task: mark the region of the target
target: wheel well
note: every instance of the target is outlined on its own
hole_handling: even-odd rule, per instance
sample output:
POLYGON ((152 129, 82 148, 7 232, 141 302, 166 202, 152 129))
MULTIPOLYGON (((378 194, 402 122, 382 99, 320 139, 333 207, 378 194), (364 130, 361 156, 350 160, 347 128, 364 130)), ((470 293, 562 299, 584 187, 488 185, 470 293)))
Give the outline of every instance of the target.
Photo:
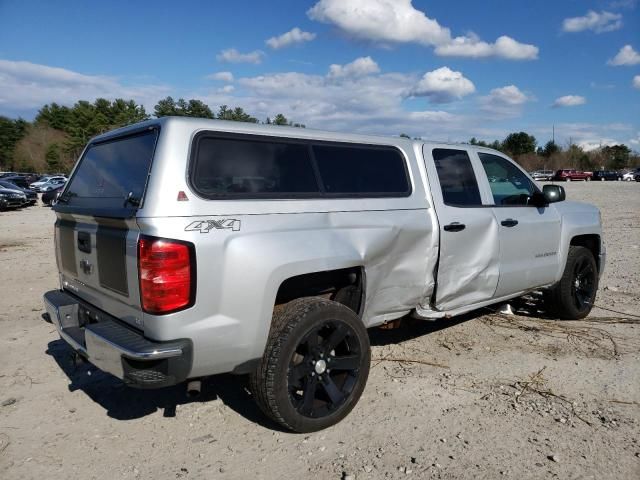
POLYGON ((352 309, 356 313, 360 315, 364 306, 364 269, 360 267, 349 268, 309 273, 296 276, 286 279, 280 286, 276 295, 275 306, 283 304, 298 298, 312 296, 320 296, 337 301, 352 309))
POLYGON ((595 234, 590 234, 588 235, 582 235, 574 237, 571 240, 570 245, 575 246, 581 246, 586 248, 591 251, 598 266, 598 270, 601 271, 600 260, 600 237, 595 234))

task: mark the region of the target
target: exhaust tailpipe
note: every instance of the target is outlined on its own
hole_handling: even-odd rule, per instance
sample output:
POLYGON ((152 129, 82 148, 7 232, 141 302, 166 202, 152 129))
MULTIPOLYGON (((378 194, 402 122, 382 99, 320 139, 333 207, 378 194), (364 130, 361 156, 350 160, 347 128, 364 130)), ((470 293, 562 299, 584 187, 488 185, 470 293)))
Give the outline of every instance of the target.
POLYGON ((200 394, 201 390, 201 381, 199 380, 192 380, 187 383, 187 388, 186 392, 188 397, 192 398, 196 397, 200 394))

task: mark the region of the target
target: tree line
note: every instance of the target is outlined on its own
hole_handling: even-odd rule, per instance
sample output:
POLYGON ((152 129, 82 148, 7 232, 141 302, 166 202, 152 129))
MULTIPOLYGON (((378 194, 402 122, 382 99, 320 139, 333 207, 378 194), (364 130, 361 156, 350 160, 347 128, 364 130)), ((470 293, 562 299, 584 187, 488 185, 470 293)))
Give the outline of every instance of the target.
MULTIPOLYGON (((614 170, 619 170, 629 167, 640 166, 640 157, 624 144, 603 146, 594 150, 586 151, 581 147, 571 142, 564 146, 556 144, 553 140, 549 140, 544 146, 539 146, 535 137, 525 132, 515 132, 507 135, 502 141, 496 140, 489 142, 472 137, 467 143, 473 145, 491 148, 503 152, 515 160, 524 168, 529 171, 544 169, 551 170, 556 170, 564 168, 573 168, 585 171, 590 171, 603 169, 614 170)), ((401 133, 401 137, 410 138, 407 134, 401 133)))
MULTIPOLYGON (((304 124, 294 123, 280 113, 261 121, 240 107, 221 105, 215 113, 207 104, 197 99, 174 99, 169 96, 157 102, 152 115, 146 112, 145 108, 132 100, 117 99, 112 101, 102 98, 97 99, 93 102, 82 100, 69 107, 55 103, 44 105, 38 112, 33 122, 0 116, 0 170, 48 173, 68 172, 90 138, 110 130, 128 125, 154 117, 181 116, 289 126, 304 128, 304 124)), ((493 148, 508 154, 528 170, 543 169, 575 168, 589 170, 604 168, 615 169, 639 166, 640 160, 626 145, 607 146, 587 152, 577 145, 571 143, 562 147, 551 141, 539 147, 535 137, 525 132, 513 132, 500 141, 487 142, 472 137, 468 143, 493 148)))
POLYGON ((503 141, 496 140, 490 143, 472 137, 468 143, 474 145, 489 147, 503 152, 515 159, 521 165, 529 171, 541 169, 555 170, 563 168, 573 168, 585 171, 590 171, 603 169, 616 170, 638 166, 640 159, 637 154, 633 153, 630 148, 623 144, 615 145, 606 145, 587 152, 581 147, 571 142, 564 146, 556 144, 553 140, 549 140, 544 146, 539 146, 535 137, 524 132, 516 132, 508 134, 503 141))
MULTIPOLYGON (((132 100, 117 99, 112 101, 100 98, 92 102, 82 100, 69 107, 55 103, 47 104, 38 110, 33 122, 0 116, 0 171, 10 171, 50 173, 68 172, 89 140, 95 136, 113 129, 150 119, 152 115, 148 114, 143 106, 132 100)), ((154 108, 153 117, 182 116, 256 123, 261 123, 257 118, 249 114, 240 107, 219 106, 218 111, 214 113, 204 102, 194 99, 186 100, 182 98, 175 100, 169 96, 159 101, 154 108)), ((262 123, 306 128, 304 124, 295 123, 287 119, 281 112, 272 117, 267 117, 262 123)))

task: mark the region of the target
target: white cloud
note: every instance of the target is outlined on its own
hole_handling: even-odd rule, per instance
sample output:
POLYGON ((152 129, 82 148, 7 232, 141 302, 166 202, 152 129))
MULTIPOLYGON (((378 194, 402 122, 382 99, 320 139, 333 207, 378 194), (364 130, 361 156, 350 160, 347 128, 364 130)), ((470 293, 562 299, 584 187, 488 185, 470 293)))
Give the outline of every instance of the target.
POLYGON ((236 88, 232 85, 226 85, 216 90, 220 93, 230 93, 234 91, 235 89, 236 88))
POLYGON ((586 98, 582 96, 576 95, 567 95, 557 98, 552 105, 555 108, 568 107, 572 107, 586 104, 586 98))
POLYGON ((450 102, 456 99, 460 99, 475 92, 475 86, 469 79, 465 78, 461 72, 453 71, 447 67, 438 68, 440 69, 425 73, 418 83, 409 91, 409 95, 419 97, 428 97, 433 103, 445 103, 450 102))
MULTIPOLYGON (((439 110, 407 111, 403 105, 405 94, 419 79, 411 74, 390 73, 335 77, 305 74, 296 72, 287 72, 242 78, 237 81, 243 88, 243 95, 227 103, 237 102, 258 118, 273 116, 274 112, 283 112, 288 119, 303 123, 310 127, 332 130, 390 135, 403 132, 413 136, 424 136, 446 138, 459 133, 461 139, 467 138, 467 132, 461 133, 468 123, 463 116, 439 110)), ((209 103, 216 104, 221 100, 215 97, 209 103)))
POLYGON ((622 26, 622 15, 604 11, 599 13, 589 10, 585 16, 575 17, 564 19, 562 27, 563 31, 571 33, 579 32, 587 30, 591 30, 597 33, 601 33, 608 32, 620 29, 622 26))
POLYGON ((640 75, 635 75, 632 82, 633 87, 637 89, 640 89, 640 75))
POLYGON ((227 82, 229 83, 234 81, 234 77, 232 73, 233 72, 225 71, 220 71, 207 76, 206 78, 213 80, 227 82))
POLYGON ((429 18, 422 12, 413 7, 411 0, 321 0, 306 13, 311 19, 335 25, 342 30, 357 38, 382 42, 403 43, 413 42, 428 45, 435 45, 447 42, 450 38, 450 30, 442 26, 435 20, 429 18))
POLYGON ((499 117, 512 117, 521 114, 523 105, 533 100, 533 98, 523 92, 516 85, 509 85, 503 87, 492 89, 489 94, 480 98, 480 105, 483 111, 492 113, 499 117))
POLYGON ((593 151, 605 146, 610 146, 620 143, 615 140, 608 138, 598 140, 594 140, 590 139, 577 142, 577 145, 581 148, 586 152, 593 151))
POLYGON ((219 62, 238 63, 245 63, 260 64, 262 61, 264 56, 264 52, 257 50, 251 52, 245 53, 241 53, 234 48, 229 48, 231 49, 222 50, 216 57, 219 62))
POLYGON ((425 13, 415 8, 409 0, 319 0, 307 13, 310 19, 322 22, 332 24, 349 35, 356 38, 381 43, 415 43, 427 46, 433 46, 437 55, 475 58, 496 57, 512 60, 528 60, 537 59, 539 49, 533 45, 522 44, 507 36, 500 36, 494 44, 483 41, 473 34, 452 38, 450 29, 439 24, 437 20, 427 17, 425 13))
POLYGON ((640 64, 640 54, 630 45, 626 45, 620 49, 620 50, 614 58, 609 60, 607 64, 614 66, 631 66, 635 65, 640 64))
POLYGON ((53 67, 22 61, 0 60, 0 106, 14 111, 18 111, 38 108, 45 104, 54 102, 65 105, 71 105, 80 99, 93 100, 100 97, 110 99, 120 98, 133 99, 144 105, 147 110, 151 109, 157 100, 169 94, 171 89, 164 85, 147 84, 135 85, 124 84, 119 78, 97 75, 86 75, 63 68, 53 67))
POLYGON ((523 104, 528 101, 529 101, 529 97, 521 91, 514 85, 510 85, 504 87, 498 88, 491 90, 490 95, 489 95, 495 102, 500 103, 507 105, 519 105, 523 104))
POLYGON ((328 77, 332 78, 351 77, 362 76, 381 72, 378 65, 370 56, 358 58, 352 62, 344 65, 334 64, 330 65, 329 70, 328 77))
POLYGON ((453 38, 451 42, 436 47, 435 54, 442 56, 453 56, 475 58, 497 57, 512 60, 533 60, 538 58, 539 49, 535 46, 521 43, 507 36, 501 36, 493 44, 482 41, 475 35, 471 34, 467 36, 453 38))
POLYGON ((315 33, 303 31, 299 27, 294 27, 293 29, 283 34, 269 38, 266 42, 268 46, 274 49, 278 49, 292 45, 311 41, 317 37, 315 33))

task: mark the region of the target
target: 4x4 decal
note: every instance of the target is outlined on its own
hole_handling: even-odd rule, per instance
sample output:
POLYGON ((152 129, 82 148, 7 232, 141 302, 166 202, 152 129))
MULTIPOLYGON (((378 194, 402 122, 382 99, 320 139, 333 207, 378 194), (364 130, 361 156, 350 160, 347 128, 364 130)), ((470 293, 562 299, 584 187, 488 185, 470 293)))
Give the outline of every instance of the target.
POLYGON ((209 233, 213 229, 229 229, 233 231, 240 231, 241 225, 241 221, 236 219, 222 219, 220 220, 198 220, 191 223, 185 227, 185 231, 198 231, 201 233, 209 233))

